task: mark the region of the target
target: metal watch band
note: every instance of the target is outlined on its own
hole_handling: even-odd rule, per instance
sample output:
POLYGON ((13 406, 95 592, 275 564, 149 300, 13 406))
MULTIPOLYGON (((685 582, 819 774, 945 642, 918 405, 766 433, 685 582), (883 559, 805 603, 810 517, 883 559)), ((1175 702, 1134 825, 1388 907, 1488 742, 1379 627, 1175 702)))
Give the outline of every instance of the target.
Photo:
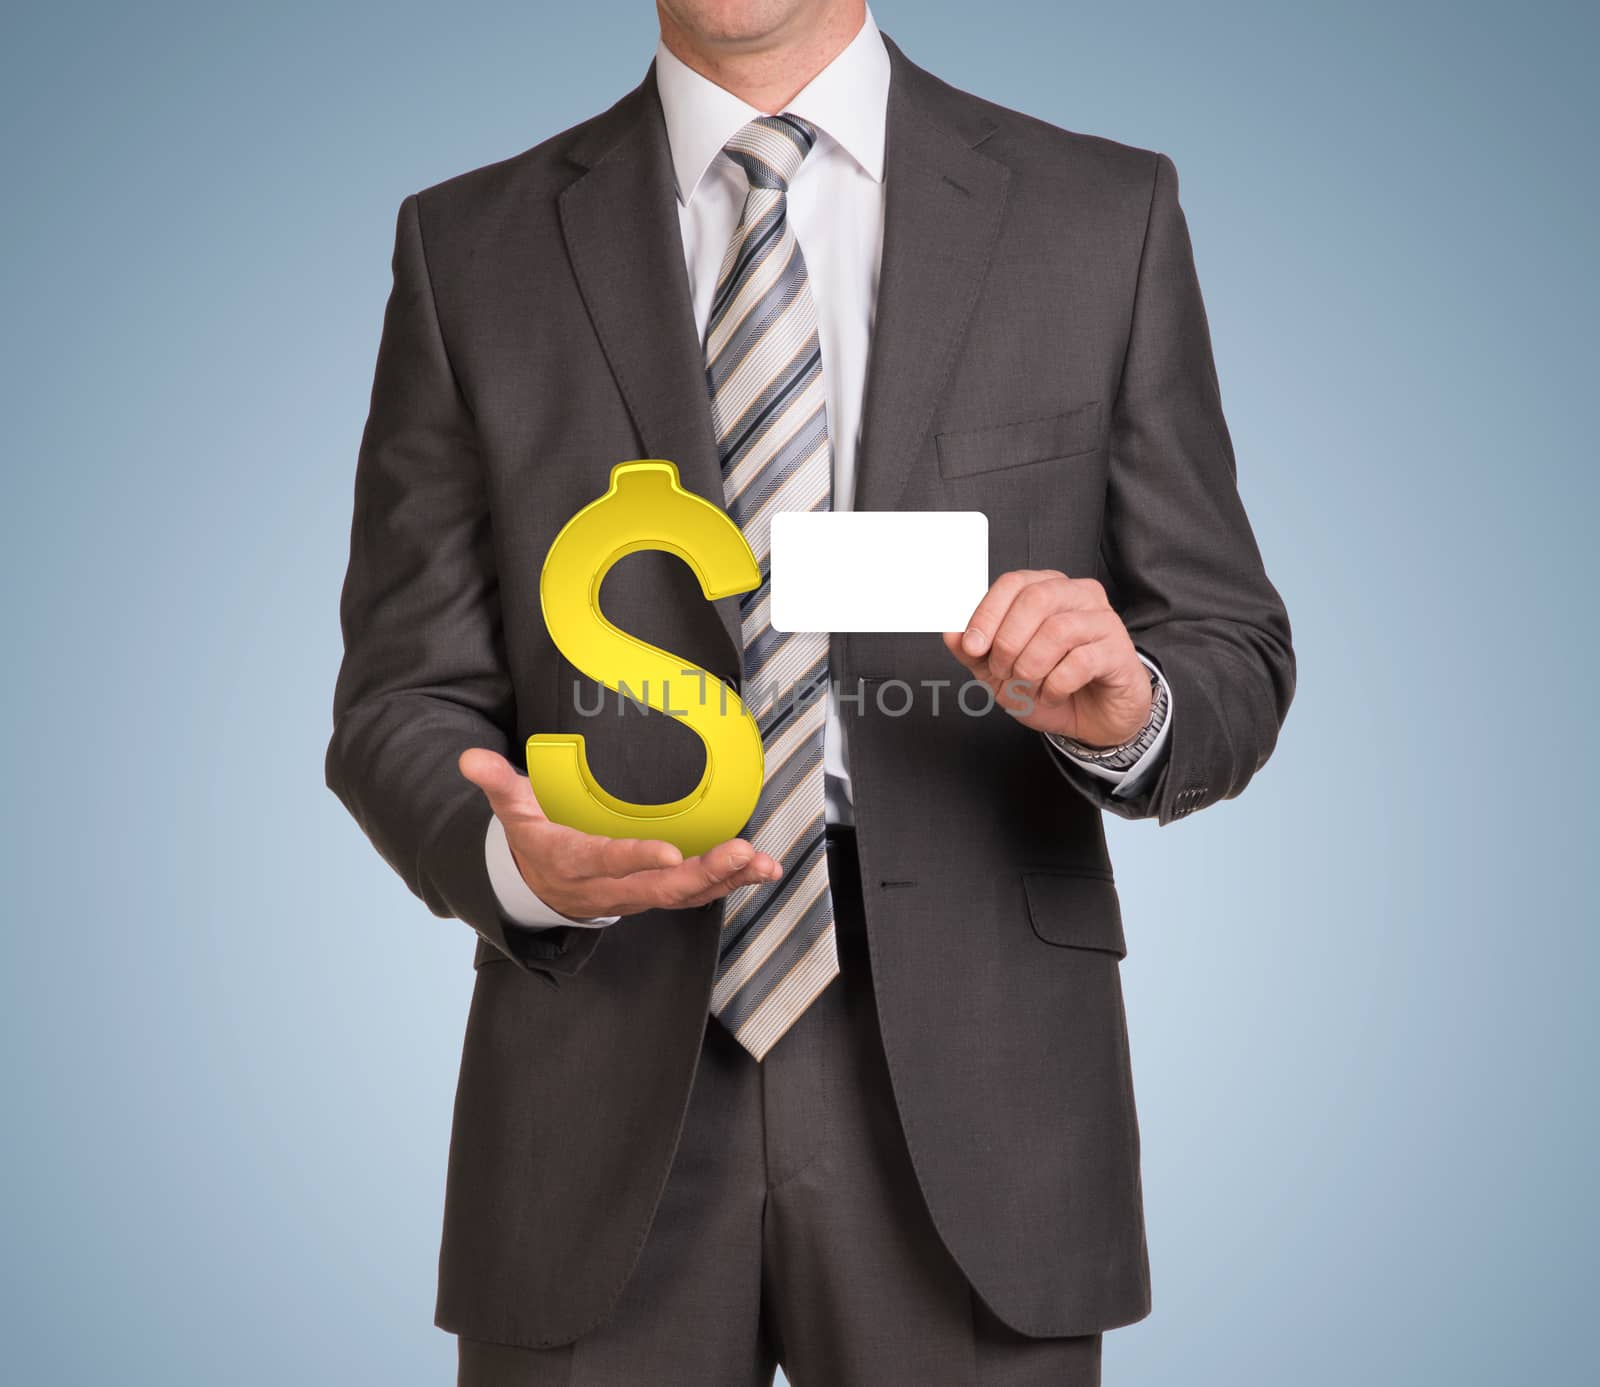
POLYGON ((1052 734, 1053 739, 1062 750, 1081 760, 1112 770, 1127 770, 1137 763, 1156 738, 1168 715, 1168 697, 1165 683, 1153 669, 1149 669, 1152 698, 1152 707, 1146 724, 1134 738, 1113 747, 1096 747, 1060 734, 1052 734))

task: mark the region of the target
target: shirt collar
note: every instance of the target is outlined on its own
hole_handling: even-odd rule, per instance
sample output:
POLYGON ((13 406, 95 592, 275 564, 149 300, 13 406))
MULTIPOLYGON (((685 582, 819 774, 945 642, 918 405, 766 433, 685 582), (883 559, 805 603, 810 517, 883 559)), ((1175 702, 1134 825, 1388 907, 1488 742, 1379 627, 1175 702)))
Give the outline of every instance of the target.
MULTIPOLYGON (((869 8, 856 37, 783 108, 806 120, 837 142, 874 182, 883 178, 887 101, 891 69, 887 51, 869 8)), ((706 171, 732 135, 762 112, 685 65, 659 40, 656 55, 656 80, 667 128, 679 201, 688 204, 706 171)))

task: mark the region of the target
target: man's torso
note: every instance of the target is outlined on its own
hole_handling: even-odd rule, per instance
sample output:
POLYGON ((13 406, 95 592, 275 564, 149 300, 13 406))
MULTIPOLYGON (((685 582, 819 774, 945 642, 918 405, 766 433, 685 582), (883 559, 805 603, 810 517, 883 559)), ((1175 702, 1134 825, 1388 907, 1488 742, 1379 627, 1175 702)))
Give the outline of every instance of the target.
MULTIPOLYGON (((942 1237, 1000 1317, 1028 1334, 1078 1334, 1139 1318, 1149 1307, 1135 1121, 1118 964, 1126 947, 1099 812, 1061 777, 1040 739, 998 711, 971 717, 955 700, 961 673, 935 636, 851 635, 835 639, 882 1036, 912 1159, 942 1237)), ((1054 129, 956 92, 913 67, 893 47, 883 259, 855 480, 856 509, 982 510, 989 516, 991 577, 1019 567, 1096 574, 1105 515, 1110 417, 1126 349, 1156 156, 1054 129)), ((419 221, 444 350, 475 425, 491 520, 505 656, 516 695, 515 745, 535 731, 582 731, 599 781, 623 798, 660 802, 686 793, 703 769, 697 739, 668 720, 625 710, 600 722, 584 716, 598 690, 552 646, 539 612, 538 569, 556 531, 630 457, 670 458, 690 488, 715 498, 719 479, 659 106, 650 81, 609 112, 527 154, 420 194, 419 221)), ((621 1287, 668 1167, 699 1047, 716 948, 718 911, 634 916, 608 929, 581 973, 548 987, 483 947, 464 1056, 441 1267, 440 1324, 477 1337, 552 1343, 580 1332, 621 1287)), ((601 598, 614 623, 737 684, 740 674, 734 605, 705 603, 686 567, 665 553, 641 553, 614 569, 601 598)))

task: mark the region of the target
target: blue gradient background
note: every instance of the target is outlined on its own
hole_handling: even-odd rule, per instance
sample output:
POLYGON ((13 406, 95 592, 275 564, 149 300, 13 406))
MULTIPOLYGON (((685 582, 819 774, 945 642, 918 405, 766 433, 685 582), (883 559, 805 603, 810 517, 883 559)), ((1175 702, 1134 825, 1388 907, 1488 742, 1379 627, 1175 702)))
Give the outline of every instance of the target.
MULTIPOLYGON (((1596 371, 1594 8, 1575 5, 1162 3, 1085 8, 1004 0, 973 7, 881 0, 876 15, 914 58, 960 85, 1056 122, 1169 152, 1180 170, 1247 502, 1295 627, 1302 685, 1277 755, 1246 796, 1170 828, 1111 824, 1133 950, 1124 967, 1139 1084, 1156 1311, 1106 1342, 1107 1384, 1560 1384, 1594 1380, 1590 1300, 1596 1286, 1596 910, 1579 866, 1595 828, 1591 568, 1597 492, 1590 414, 1596 371)), ((641 76, 654 40, 644 0, 600 4, 61 5, 8 15, 3 50, 5 468, 4 900, 0 1379, 25 1384, 426 1384, 453 1381, 453 1341, 430 1326, 451 1095, 470 980, 471 937, 413 902, 321 784, 354 459, 369 388, 397 204, 411 190, 520 149, 602 108, 641 76)))

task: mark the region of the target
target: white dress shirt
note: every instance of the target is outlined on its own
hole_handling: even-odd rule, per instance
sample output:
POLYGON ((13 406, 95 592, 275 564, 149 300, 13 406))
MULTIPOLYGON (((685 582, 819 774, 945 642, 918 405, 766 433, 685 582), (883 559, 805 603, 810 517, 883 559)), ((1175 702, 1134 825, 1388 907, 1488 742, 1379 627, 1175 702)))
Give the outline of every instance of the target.
MULTIPOLYGON (((816 126, 819 137, 787 189, 787 215, 801 250, 816 307, 833 465, 832 509, 852 509, 863 399, 878 288, 884 223, 884 158, 890 59, 870 10, 854 40, 783 109, 816 126)), ((724 253, 739 223, 748 187, 744 171, 721 151, 736 131, 763 113, 696 72, 658 43, 655 74, 674 165, 679 221, 697 330, 703 338, 724 253)), ((512 921, 531 927, 611 924, 616 917, 574 921, 553 911, 526 885, 497 818, 491 818, 485 852, 491 881, 501 906, 512 921)), ((829 823, 854 823, 843 723, 830 696, 825 731, 826 816, 829 823)), ((1086 771, 1116 783, 1115 795, 1131 794, 1161 758, 1172 720, 1169 688, 1169 714, 1156 739, 1134 766, 1119 772, 1074 758, 1086 771)), ((1052 741, 1057 755, 1072 754, 1052 741)))

